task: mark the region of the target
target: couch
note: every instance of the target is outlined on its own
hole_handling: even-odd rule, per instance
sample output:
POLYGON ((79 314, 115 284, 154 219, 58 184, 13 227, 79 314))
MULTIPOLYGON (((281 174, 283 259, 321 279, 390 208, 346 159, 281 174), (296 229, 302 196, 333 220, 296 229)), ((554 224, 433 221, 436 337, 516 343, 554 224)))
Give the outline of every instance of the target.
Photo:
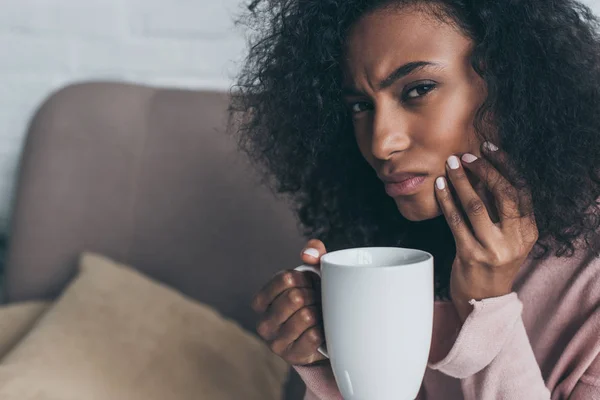
MULTIPOLYGON (((276 271, 297 266, 304 241, 289 204, 262 186, 243 154, 238 152, 232 138, 226 134, 228 95, 224 93, 157 88, 114 82, 89 82, 71 85, 51 95, 40 107, 31 121, 20 165, 3 286, 4 303, 54 299, 75 274, 78 257, 84 251, 92 251, 136 267, 145 274, 170 286, 195 299, 211 306, 254 333, 256 318, 249 305, 252 296, 276 271)), ((300 399, 305 389, 293 372, 286 388, 286 399, 300 399)))

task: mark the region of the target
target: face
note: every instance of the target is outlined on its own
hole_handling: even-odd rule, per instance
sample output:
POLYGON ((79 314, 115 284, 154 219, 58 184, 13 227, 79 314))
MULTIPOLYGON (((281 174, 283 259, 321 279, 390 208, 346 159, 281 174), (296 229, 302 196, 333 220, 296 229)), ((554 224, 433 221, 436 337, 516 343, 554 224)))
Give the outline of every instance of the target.
POLYGON ((344 100, 352 114, 355 134, 361 153, 378 174, 388 194, 393 197, 402 215, 412 221, 431 219, 442 214, 434 194, 434 181, 439 176, 446 176, 445 162, 449 156, 469 152, 480 157, 480 141, 475 134, 473 125, 475 113, 486 97, 485 83, 471 66, 469 58, 473 43, 453 26, 439 21, 413 8, 395 9, 385 8, 363 16, 350 30, 346 41, 344 95, 344 100), (416 173, 419 177, 407 181, 405 173, 416 173))

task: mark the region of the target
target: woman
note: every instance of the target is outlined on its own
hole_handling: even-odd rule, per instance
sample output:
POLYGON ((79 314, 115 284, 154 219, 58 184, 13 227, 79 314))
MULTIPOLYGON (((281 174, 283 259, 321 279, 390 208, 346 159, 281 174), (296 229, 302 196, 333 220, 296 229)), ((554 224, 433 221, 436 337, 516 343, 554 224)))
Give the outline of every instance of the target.
MULTIPOLYGON (((598 22, 589 9, 575 1, 521 0, 387 0, 256 0, 245 22, 255 29, 247 62, 239 80, 231 116, 240 117, 239 142, 278 192, 291 196, 309 241, 301 256, 304 263, 317 264, 324 251, 357 246, 395 246, 421 248, 435 256, 436 302, 432 351, 420 394, 421 399, 600 399, 600 275, 598 219, 600 135, 600 39, 597 32, 598 22)), ((316 350, 323 343, 318 286, 305 274, 287 270, 275 276, 254 298, 253 308, 262 315, 257 330, 274 352, 296 368, 307 385, 307 399, 340 399, 328 362, 316 350)))

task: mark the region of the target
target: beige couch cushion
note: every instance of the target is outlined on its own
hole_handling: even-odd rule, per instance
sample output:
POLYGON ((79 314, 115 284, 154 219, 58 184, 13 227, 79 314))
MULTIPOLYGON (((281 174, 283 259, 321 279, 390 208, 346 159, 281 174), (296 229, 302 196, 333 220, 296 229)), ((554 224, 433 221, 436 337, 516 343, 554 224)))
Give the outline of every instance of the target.
POLYGON ((160 400, 170 399, 183 400, 280 399, 288 369, 284 362, 271 353, 261 341, 232 322, 224 319, 212 309, 196 302, 163 285, 150 280, 134 270, 94 254, 86 254, 82 257, 79 274, 52 307, 42 316, 31 331, 5 356, 0 365, 0 398, 4 400, 160 400))
POLYGON ((0 358, 10 351, 33 326, 38 319, 46 310, 50 306, 50 302, 28 302, 24 303, 18 303, 0 307, 0 358))

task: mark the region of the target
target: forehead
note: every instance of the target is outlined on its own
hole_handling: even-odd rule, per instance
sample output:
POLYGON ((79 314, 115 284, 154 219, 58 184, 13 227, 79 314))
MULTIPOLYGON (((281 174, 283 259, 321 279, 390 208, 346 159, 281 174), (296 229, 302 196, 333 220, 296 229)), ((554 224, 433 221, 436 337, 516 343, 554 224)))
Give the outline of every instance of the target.
POLYGON ((472 46, 472 41, 464 35, 453 25, 428 14, 424 11, 414 7, 394 8, 389 7, 376 10, 362 17, 351 27, 346 38, 344 67, 348 75, 356 77, 360 74, 367 74, 371 79, 381 80, 392 71, 405 63, 415 61, 432 61, 450 65, 464 62, 470 53, 472 46))

